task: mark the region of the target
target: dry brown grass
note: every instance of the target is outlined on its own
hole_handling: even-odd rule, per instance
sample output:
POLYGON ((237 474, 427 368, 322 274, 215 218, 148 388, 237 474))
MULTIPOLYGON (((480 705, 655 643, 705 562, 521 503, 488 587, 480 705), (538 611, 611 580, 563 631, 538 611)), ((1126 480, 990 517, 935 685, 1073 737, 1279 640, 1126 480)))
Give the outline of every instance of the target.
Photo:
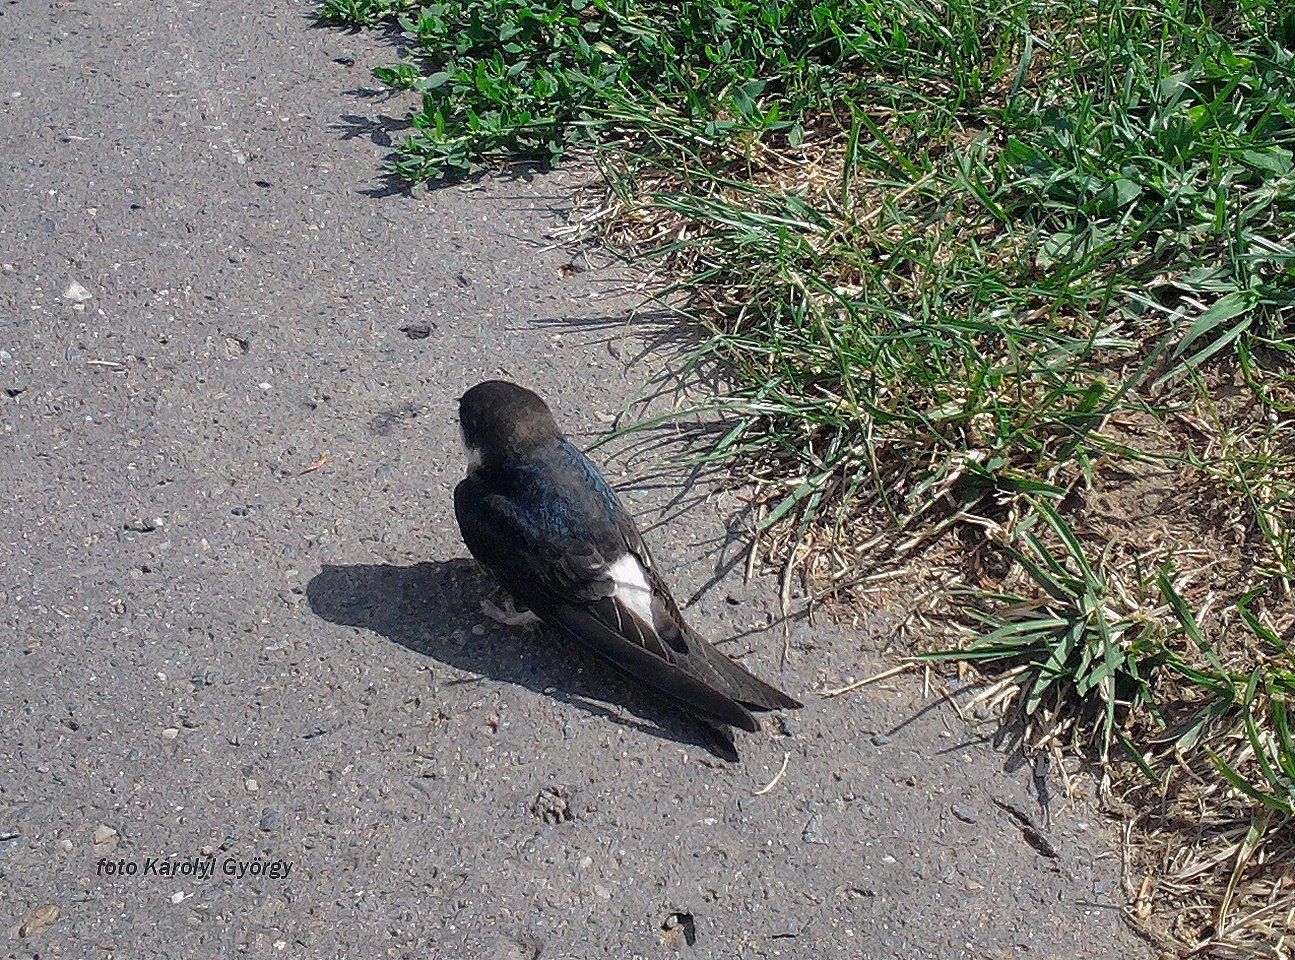
MULTIPOLYGON (((1236 364, 1225 360, 1207 370, 1207 381, 1183 376, 1149 389, 1162 362, 1094 432, 1105 452, 1085 468, 1044 456, 1028 466, 1036 476, 1065 488, 1065 515, 1091 555, 1102 556, 1112 620, 1164 630, 1165 647, 1190 667, 1207 670, 1217 665, 1173 623, 1173 612, 1150 582, 1156 569, 1172 558, 1175 586, 1225 670, 1242 679, 1264 663, 1295 678, 1295 665, 1255 639, 1237 614, 1243 598, 1276 636, 1295 640, 1291 545, 1295 519, 1295 430, 1289 420, 1273 417, 1274 402, 1295 408, 1288 380, 1264 379, 1262 404, 1236 364)), ((860 440, 819 499, 761 530, 760 522, 811 476, 813 464, 779 446, 748 450, 733 478, 760 491, 750 563, 778 572, 786 605, 794 589, 839 617, 859 608, 906 606, 918 652, 975 638, 951 589, 1028 593, 1033 586, 1002 547, 1012 544, 1029 499, 1003 492, 968 495, 968 470, 990 457, 991 426, 970 419, 960 452, 931 451, 925 470, 883 459, 902 451, 920 456, 921 439, 905 422, 901 442, 885 443, 884 427, 860 414, 860 440), (849 482, 863 472, 891 485, 887 492, 849 482), (924 486, 912 483, 914 474, 937 478, 924 486)), ((1105 767, 1106 808, 1123 820, 1128 917, 1168 955, 1289 958, 1295 951, 1295 840, 1291 821, 1229 785, 1202 744, 1255 784, 1264 782, 1236 710, 1225 711, 1190 750, 1172 744, 1172 720, 1200 711, 1207 693, 1179 673, 1156 680, 1155 708, 1126 712, 1120 723, 1160 782, 1115 754, 1105 767)), ((759 324, 789 291, 831 312, 835 298, 863 299, 877 291, 878 278, 861 269, 860 246, 891 242, 914 226, 898 212, 911 203, 930 237, 950 233, 949 212, 930 217, 929 193, 948 181, 934 173, 907 186, 857 182, 843 205, 840 191, 847 142, 826 127, 794 150, 757 145, 738 180, 731 169, 702 190, 711 211, 756 210, 768 196, 794 192, 824 215, 805 229, 806 256, 835 270, 816 287, 787 274, 780 288, 745 279, 725 259, 731 252, 721 220, 674 202, 682 182, 669 170, 629 171, 612 159, 607 170, 620 192, 604 192, 582 212, 582 225, 632 255, 656 250, 655 293, 690 293, 690 306, 721 340, 759 324)), ((1028 754, 1063 744, 1081 754, 1097 755, 1084 710, 1061 703, 1030 718, 1021 745, 1028 754)), ((1020 321, 1069 332, 1096 327, 1133 332, 1127 315, 1115 310, 1098 319, 1037 300, 1020 321)), ((1000 225, 987 216, 964 227, 937 255, 956 257, 959 244, 980 243, 1001 261, 1022 255, 1025 238, 1003 236, 1000 225)), ((984 708, 1006 718, 1019 708, 1021 667, 986 675, 984 708)), ((886 276, 886 295, 917 297, 929 279, 917 271, 886 276)), ((1255 718, 1271 720, 1270 705, 1261 694, 1250 706, 1255 718)), ((1147 280, 1147 289, 1169 285, 1175 274, 1168 268, 1147 280)), ((1125 376, 1136 351, 1111 361, 1125 376)), ((801 441, 813 451, 815 427, 807 424, 801 441)), ((1154 339, 1144 326, 1138 344, 1154 339)))

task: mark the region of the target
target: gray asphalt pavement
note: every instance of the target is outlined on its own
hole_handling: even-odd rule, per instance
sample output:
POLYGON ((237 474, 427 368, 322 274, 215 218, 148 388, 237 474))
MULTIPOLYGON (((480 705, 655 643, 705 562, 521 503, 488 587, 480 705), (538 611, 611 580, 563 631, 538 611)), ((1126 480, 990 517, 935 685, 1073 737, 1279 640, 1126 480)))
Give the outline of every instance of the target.
POLYGON ((739 741, 740 765, 714 760, 678 713, 548 634, 500 627, 478 611, 491 586, 468 559, 453 521, 450 491, 462 472, 454 400, 476 381, 501 374, 540 391, 578 442, 597 438, 669 360, 665 321, 626 323, 633 301, 620 268, 563 269, 582 255, 548 242, 584 173, 508 171, 439 191, 390 192, 379 173, 399 107, 373 95, 368 70, 392 57, 379 39, 312 27, 310 3, 7 1, 0 8, 0 634, 0 934, 9 957, 473 957, 1096 958, 1145 955, 1119 921, 1120 871, 1114 833, 1087 801, 1055 801, 1046 856, 995 799, 1034 813, 1030 779, 907 677, 827 700, 816 691, 882 670, 894 620, 882 611, 856 627, 796 622, 784 665, 774 583, 741 583, 740 545, 727 532, 741 504, 679 474, 626 488, 653 545, 696 627, 807 706, 739 741))

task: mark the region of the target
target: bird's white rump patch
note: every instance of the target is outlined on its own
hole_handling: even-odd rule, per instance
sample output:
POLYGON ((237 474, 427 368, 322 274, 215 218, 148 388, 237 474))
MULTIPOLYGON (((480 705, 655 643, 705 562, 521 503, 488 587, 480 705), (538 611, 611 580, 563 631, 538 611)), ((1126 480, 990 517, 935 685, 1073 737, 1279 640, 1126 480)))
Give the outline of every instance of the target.
POLYGON ((638 560, 631 553, 626 553, 608 566, 608 573, 615 584, 614 595, 617 600, 641 619, 643 623, 655 629, 655 623, 652 611, 652 591, 649 585, 646 573, 638 560))

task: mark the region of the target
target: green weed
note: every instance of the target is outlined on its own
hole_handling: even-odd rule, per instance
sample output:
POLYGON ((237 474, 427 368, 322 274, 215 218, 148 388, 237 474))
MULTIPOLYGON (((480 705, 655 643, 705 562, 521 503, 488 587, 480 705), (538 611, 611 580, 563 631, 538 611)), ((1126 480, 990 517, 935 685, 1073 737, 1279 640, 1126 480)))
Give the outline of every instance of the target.
POLYGON ((414 0, 323 0, 317 13, 317 19, 324 24, 356 28, 373 26, 391 18, 414 6, 414 0))

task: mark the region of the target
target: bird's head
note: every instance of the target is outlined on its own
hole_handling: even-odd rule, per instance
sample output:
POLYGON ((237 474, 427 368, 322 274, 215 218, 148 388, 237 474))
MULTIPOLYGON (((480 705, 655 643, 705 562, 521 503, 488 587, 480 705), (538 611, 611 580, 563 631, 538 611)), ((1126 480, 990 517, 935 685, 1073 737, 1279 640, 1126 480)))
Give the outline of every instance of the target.
POLYGON ((507 381, 494 380, 481 383, 467 391, 459 400, 459 418, 464 443, 468 452, 470 472, 483 466, 488 468, 526 457, 535 450, 562 439, 561 434, 547 405, 536 393, 507 381))

